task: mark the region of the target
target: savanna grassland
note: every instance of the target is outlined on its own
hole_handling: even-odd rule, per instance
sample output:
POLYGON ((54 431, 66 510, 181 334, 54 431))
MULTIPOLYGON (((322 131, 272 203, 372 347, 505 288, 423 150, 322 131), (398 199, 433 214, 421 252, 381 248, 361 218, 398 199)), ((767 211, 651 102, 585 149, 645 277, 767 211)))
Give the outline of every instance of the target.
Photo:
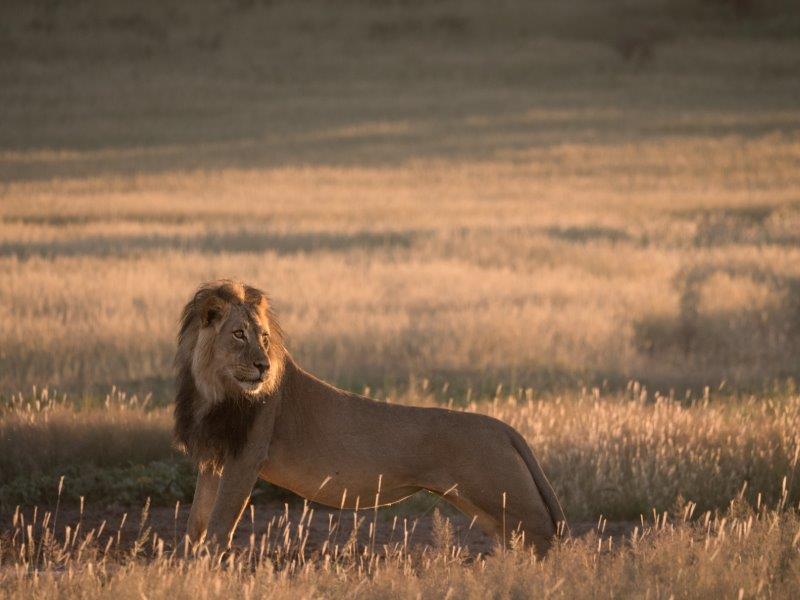
POLYGON ((422 596, 427 597, 796 597, 800 590, 800 396, 795 388, 800 362, 800 8, 784 0, 644 0, 640 2, 342 2, 174 1, 170 2, 14 1, 0 3, 0 594, 12 597, 422 596), (178 312, 199 282, 220 277, 242 278, 269 291, 297 362, 338 385, 394 402, 441 404, 497 416, 520 430, 534 448, 562 501, 576 533, 540 562, 523 549, 504 550, 469 541, 469 522, 427 497, 360 518, 310 513, 277 489, 259 486, 235 556, 186 558, 178 535, 193 488, 192 469, 170 446, 171 365, 178 312), (149 497, 148 520, 119 525, 121 513, 137 514, 149 497))

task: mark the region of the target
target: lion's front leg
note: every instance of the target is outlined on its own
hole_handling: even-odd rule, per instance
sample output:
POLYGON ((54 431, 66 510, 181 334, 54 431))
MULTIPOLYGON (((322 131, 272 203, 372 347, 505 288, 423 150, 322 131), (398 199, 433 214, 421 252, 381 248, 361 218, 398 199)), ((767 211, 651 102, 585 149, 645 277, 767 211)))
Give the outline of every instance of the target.
POLYGON ((230 546, 234 532, 248 501, 258 475, 260 461, 246 456, 236 459, 230 459, 226 460, 220 481, 219 488, 209 521, 207 538, 210 542, 230 546))
POLYGON ((192 543, 200 542, 205 533, 218 492, 220 476, 210 468, 206 468, 199 471, 192 504, 188 520, 186 534, 192 543))

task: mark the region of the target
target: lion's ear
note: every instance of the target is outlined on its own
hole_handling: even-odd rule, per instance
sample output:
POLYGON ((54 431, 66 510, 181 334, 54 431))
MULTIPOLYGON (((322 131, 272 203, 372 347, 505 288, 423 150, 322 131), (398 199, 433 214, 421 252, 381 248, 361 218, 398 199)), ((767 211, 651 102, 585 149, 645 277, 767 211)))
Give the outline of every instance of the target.
POLYGON ((229 304, 217 296, 211 296, 204 301, 200 307, 199 313, 202 327, 207 327, 213 325, 222 321, 227 313, 229 308, 229 304))

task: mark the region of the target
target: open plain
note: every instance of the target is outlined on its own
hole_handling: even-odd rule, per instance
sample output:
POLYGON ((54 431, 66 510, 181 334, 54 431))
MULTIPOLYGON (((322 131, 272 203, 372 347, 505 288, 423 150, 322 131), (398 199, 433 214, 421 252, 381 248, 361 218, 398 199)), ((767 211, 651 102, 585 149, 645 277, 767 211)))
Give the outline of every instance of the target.
POLYGON ((439 2, 202 0, 129 2, 13 1, 0 3, 0 593, 8 597, 491 597, 792 598, 800 595, 800 392, 800 31, 800 8, 786 0, 711 0, 439 2), (241 278, 270 292, 294 358, 312 372, 342 387, 392 401, 490 413, 516 427, 534 448, 563 503, 574 533, 540 562, 524 548, 499 549, 450 508, 425 495, 373 514, 324 512, 268 485, 258 485, 232 556, 188 555, 179 541, 193 486, 193 469, 171 446, 172 361, 179 309, 200 282, 220 277, 241 278))

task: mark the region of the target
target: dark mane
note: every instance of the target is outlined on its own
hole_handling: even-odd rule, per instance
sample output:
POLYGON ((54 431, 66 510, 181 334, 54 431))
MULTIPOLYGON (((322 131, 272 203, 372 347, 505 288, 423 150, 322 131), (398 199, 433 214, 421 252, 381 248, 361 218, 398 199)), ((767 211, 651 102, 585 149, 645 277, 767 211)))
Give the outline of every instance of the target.
POLYGON ((244 448, 249 430, 263 404, 241 397, 227 398, 217 403, 198 421, 196 416, 198 408, 197 401, 198 393, 189 367, 187 364, 179 373, 174 413, 175 419, 174 434, 179 447, 200 465, 220 469, 227 456, 237 456, 244 448))

